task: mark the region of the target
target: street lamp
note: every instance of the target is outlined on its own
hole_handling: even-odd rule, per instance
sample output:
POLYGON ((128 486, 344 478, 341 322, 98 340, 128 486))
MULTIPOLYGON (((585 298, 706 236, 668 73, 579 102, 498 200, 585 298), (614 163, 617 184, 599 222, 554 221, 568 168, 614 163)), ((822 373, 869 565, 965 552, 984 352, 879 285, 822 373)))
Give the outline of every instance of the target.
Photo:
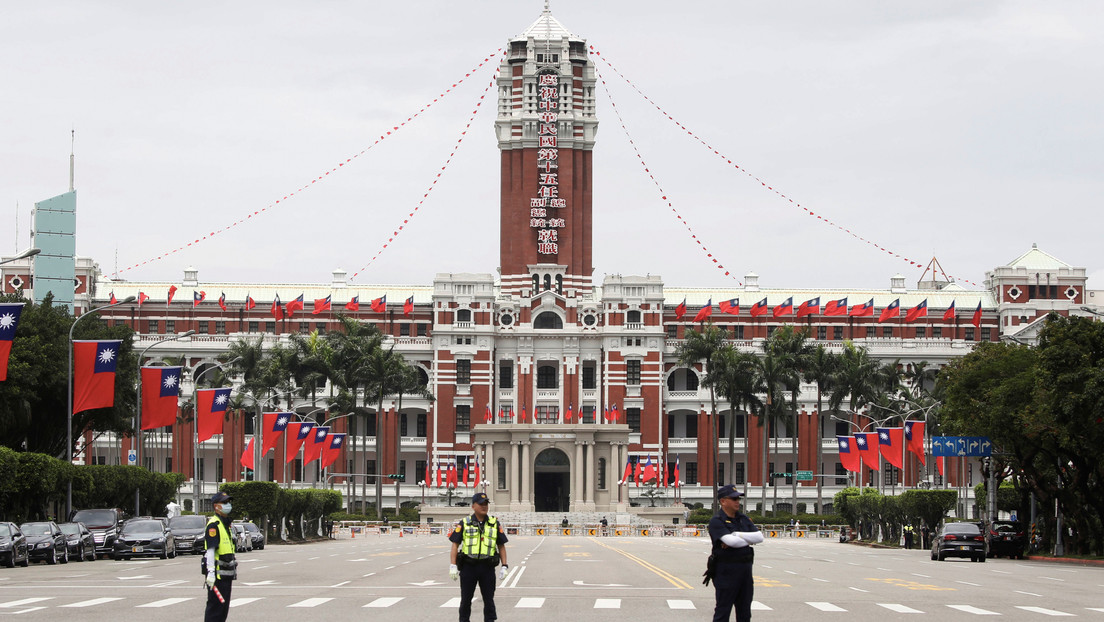
POLYGON ((1091 315, 1104 317, 1104 312, 1099 311, 1087 306, 1082 306, 1078 308, 1084 312, 1091 314, 1091 315))
POLYGON ((209 367, 193 377, 192 405, 193 413, 193 512, 198 514, 201 496, 199 491, 200 485, 198 426, 198 388, 200 379, 209 372, 216 369, 225 371, 226 367, 241 359, 240 356, 224 363, 214 363, 209 367))
POLYGON ((41 249, 33 247, 24 251, 13 257, 4 260, 0 260, 0 264, 4 264, 13 262, 22 259, 34 256, 41 253, 41 249))
MULTIPOLYGON (((140 466, 141 462, 142 433, 140 428, 141 422, 142 388, 141 373, 142 361, 148 351, 155 346, 165 342, 181 339, 195 334, 196 330, 190 330, 183 333, 166 337, 158 340, 148 346, 141 352, 137 358, 137 371, 136 408, 134 420, 135 437, 135 464, 140 466)), ((135 516, 140 515, 139 506, 140 490, 136 487, 135 496, 135 516)))
MULTIPOLYGON (((67 415, 67 443, 66 450, 67 460, 71 465, 73 457, 72 423, 73 413, 73 332, 77 324, 82 320, 110 308, 132 303, 136 300, 136 296, 129 296, 115 303, 91 309, 74 319, 69 332, 67 346, 68 351, 67 384, 67 396, 68 400, 67 415)), ((67 518, 72 515, 72 478, 70 477, 67 483, 67 518)), ((40 249, 30 249, 35 252, 25 251, 25 256, 35 255, 40 249)))
MULTIPOLYGON (((287 448, 288 434, 285 430, 284 436, 285 462, 283 466, 283 474, 285 482, 285 487, 290 488, 290 481, 288 478, 287 465, 290 460, 286 454, 287 448)), ((326 407, 320 407, 303 414, 299 414, 289 410, 289 413, 302 420, 306 420, 312 415, 318 412, 325 411, 326 407)))

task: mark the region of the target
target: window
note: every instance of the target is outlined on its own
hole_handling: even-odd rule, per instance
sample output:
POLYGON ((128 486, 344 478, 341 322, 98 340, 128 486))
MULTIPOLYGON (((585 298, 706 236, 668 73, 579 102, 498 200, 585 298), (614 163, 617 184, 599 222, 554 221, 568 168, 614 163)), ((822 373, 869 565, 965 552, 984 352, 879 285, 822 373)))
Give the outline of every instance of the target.
POLYGON ((555 278, 556 284, 556 293, 562 295, 563 291, 563 275, 557 274, 555 278))
POLYGON ((889 338, 893 337, 893 327, 889 326, 885 326, 882 330, 882 334, 883 338, 889 338))
POLYGON ((697 466, 697 462, 686 462, 685 469, 684 483, 692 485, 698 483, 697 466))
POLYGON ((268 459, 268 477, 267 481, 274 482, 275 480, 275 463, 274 459, 268 459))
POLYGON ((459 432, 465 432, 470 430, 470 411, 471 407, 468 405, 456 405, 456 414, 455 429, 459 432))
POLYGON ((559 422, 559 417, 558 406, 536 406, 536 423, 553 424, 559 422))
POLYGON ((425 438, 427 435, 427 415, 424 413, 418 413, 416 420, 416 436, 420 438, 425 438))
POLYGON ((499 384, 500 388, 506 389, 510 389, 514 388, 513 377, 513 366, 511 362, 507 361, 500 362, 499 384))
POLYGON ((205 321, 198 321, 197 324, 197 334, 208 334, 209 322, 205 321))
POLYGON ((584 363, 582 371, 582 389, 596 389, 596 365, 594 362, 584 363))
POLYGON ((417 324, 417 335, 421 337, 428 335, 428 324, 417 324))
POLYGON ((563 324, 562 319, 555 313, 550 311, 546 311, 539 314, 535 319, 533 324, 535 329, 563 329, 563 324))
POLYGON ((926 327, 922 326, 918 326, 917 328, 916 326, 916 338, 925 338, 926 336, 926 327))
POLYGON ((166 334, 176 334, 175 324, 175 320, 166 320, 165 324, 166 326, 166 334))
POLYGON ((551 275, 549 274, 545 274, 544 277, 544 290, 547 291, 551 289, 551 275))
POLYGON ((266 321, 265 326, 265 332, 271 334, 275 334, 276 330, 276 321, 266 321))
POLYGON ((408 436, 408 414, 400 414, 399 423, 399 433, 400 437, 404 437, 408 436))
POLYGON ((848 484, 848 480, 847 476, 849 472, 847 471, 841 463, 835 463, 835 476, 836 474, 835 483, 836 485, 845 486, 848 484))
POLYGON ((640 433, 641 429, 641 410, 638 408, 625 408, 626 417, 626 421, 630 427, 630 431, 634 433, 640 433))
POLYGON ((766 331, 768 339, 773 333, 777 327, 778 326, 768 325, 766 331))
POLYGON ((744 339, 744 325, 737 325, 733 327, 733 339, 744 339))
POLYGON ((293 463, 292 479, 296 481, 303 481, 303 468, 302 459, 296 458, 293 463))
POLYGON ((595 423, 595 405, 586 405, 582 407, 582 423, 595 423))
POLYGON ((497 458, 497 487, 500 491, 506 489, 506 479, 507 477, 506 462, 505 458, 497 458))
POLYGON ((165 473, 171 473, 172 471, 172 457, 170 456, 165 458, 165 473))
POLYGON ((467 359, 458 359, 456 362, 456 384, 461 385, 470 385, 471 364, 471 360, 467 359))
POLYGON ((725 474, 725 463, 717 463, 717 481, 722 483, 726 481, 725 474))
POLYGON ((843 326, 837 326, 833 328, 833 340, 842 340, 843 336, 843 326))
POLYGON ((932 337, 935 338, 942 338, 942 327, 938 326, 934 326, 932 329, 932 337))
POLYGON ((147 327, 147 334, 158 334, 159 323, 158 320, 148 320, 147 327))
POLYGON ((365 474, 377 474, 376 465, 376 460, 372 459, 365 461, 365 474))
POLYGON ((459 309, 456 313, 456 322, 471 322, 472 320, 471 310, 467 309, 459 309))
POLYGON ((876 334, 876 328, 873 326, 868 326, 866 329, 866 337, 869 338, 874 338, 876 334))
POLYGON ((320 336, 325 334, 326 330, 326 328, 325 324, 321 323, 316 323, 315 328, 315 330, 320 336))
POLYGON ((980 329, 980 336, 982 341, 992 341, 992 330, 994 329, 988 328, 980 329))
POLYGON ((248 333, 255 333, 259 332, 259 321, 248 321, 248 333))
POLYGON ((606 490, 606 458, 599 458, 597 464, 597 488, 600 490, 606 490))
POLYGON ((666 335, 667 339, 677 339, 677 332, 678 326, 675 324, 669 324, 666 328, 666 335))
POLYGON ((143 465, 147 470, 152 471, 154 470, 154 458, 151 456, 143 456, 143 465))
POLYGON ((744 484, 746 475, 745 472, 745 464, 742 462, 737 462, 734 466, 733 480, 732 484, 744 484))
POLYGON ((966 327, 965 330, 965 334, 964 339, 968 341, 973 341, 975 338, 975 329, 972 327, 966 327))
POLYGON ((401 480, 405 481, 407 477, 407 460, 399 460, 399 468, 398 473, 402 476, 401 480))
POLYGON ((399 333, 401 337, 406 337, 410 336, 410 324, 404 323, 399 325, 400 333, 399 333))
POLYGON ((626 313, 626 323, 642 323, 642 318, 641 320, 642 315, 639 310, 631 310, 626 313))
POLYGON ((626 385, 641 385, 641 361, 637 359, 632 359, 627 361, 626 362, 626 385))
POLYGON ((698 438, 698 415, 695 413, 691 413, 686 416, 686 421, 685 438, 698 438))
POLYGON ((537 389, 551 389, 558 388, 558 368, 554 365, 539 365, 537 371, 537 389))
POLYGON ((216 471, 214 479, 216 482, 222 479, 224 471, 223 469, 224 465, 224 458, 216 458, 216 471))
POLYGON ((310 333, 310 327, 308 322, 298 322, 298 332, 305 335, 310 333))
POLYGON ((215 333, 221 335, 226 334, 226 321, 215 321, 215 333))
POLYGON ((415 460, 415 469, 414 478, 420 482, 424 480, 426 476, 426 468, 427 462, 424 460, 415 460))
POLYGON ((887 463, 884 464, 884 483, 893 486, 899 483, 898 477, 899 475, 899 470, 891 464, 887 463))
POLYGON ((817 335, 816 340, 827 340, 827 326, 817 326, 817 335))

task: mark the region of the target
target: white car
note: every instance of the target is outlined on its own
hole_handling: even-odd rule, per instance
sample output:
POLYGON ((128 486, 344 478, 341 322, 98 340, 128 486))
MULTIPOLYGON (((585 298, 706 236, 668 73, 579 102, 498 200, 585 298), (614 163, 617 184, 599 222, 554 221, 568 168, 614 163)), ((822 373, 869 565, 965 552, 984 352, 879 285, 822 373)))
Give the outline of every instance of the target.
POLYGON ((244 527, 244 526, 239 523, 232 523, 231 528, 235 542, 235 548, 236 552, 252 551, 252 539, 244 527))

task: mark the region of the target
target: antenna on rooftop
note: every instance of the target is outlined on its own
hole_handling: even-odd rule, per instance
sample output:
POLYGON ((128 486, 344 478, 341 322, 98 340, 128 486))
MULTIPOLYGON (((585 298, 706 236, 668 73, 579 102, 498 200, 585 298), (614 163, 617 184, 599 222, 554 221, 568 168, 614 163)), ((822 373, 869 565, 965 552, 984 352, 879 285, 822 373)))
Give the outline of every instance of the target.
POLYGON ((955 281, 948 276, 934 255, 927 266, 918 283, 918 289, 936 290, 940 290, 955 281), (932 274, 931 280, 926 283, 923 278, 928 274, 930 270, 932 274), (937 278, 941 274, 942 280, 937 278))
POLYGON ((70 164, 69 187, 70 192, 74 191, 75 161, 75 126, 71 131, 71 147, 70 164))

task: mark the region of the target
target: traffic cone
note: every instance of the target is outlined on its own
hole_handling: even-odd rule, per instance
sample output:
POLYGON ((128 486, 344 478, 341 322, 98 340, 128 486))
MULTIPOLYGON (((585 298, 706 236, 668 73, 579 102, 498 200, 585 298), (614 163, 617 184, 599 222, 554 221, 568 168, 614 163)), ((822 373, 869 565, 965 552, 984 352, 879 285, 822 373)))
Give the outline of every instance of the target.
POLYGON ((355 539, 355 530, 351 525, 350 528, 350 539, 355 539))
POLYGON ((400 526, 399 531, 399 537, 402 538, 403 536, 403 530, 400 526))

